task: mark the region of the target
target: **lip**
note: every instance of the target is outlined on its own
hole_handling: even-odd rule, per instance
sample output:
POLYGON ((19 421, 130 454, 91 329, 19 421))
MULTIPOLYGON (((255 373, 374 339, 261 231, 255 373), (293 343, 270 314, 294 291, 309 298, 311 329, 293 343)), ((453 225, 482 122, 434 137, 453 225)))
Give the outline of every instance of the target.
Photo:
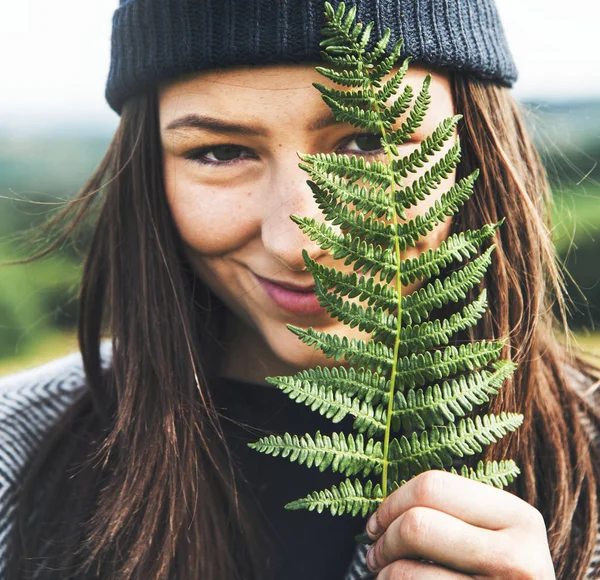
POLYGON ((325 308, 319 304, 318 299, 314 293, 314 284, 307 287, 303 287, 285 282, 285 286, 254 274, 266 294, 279 306, 283 309, 294 314, 304 315, 322 313, 326 312, 325 308))

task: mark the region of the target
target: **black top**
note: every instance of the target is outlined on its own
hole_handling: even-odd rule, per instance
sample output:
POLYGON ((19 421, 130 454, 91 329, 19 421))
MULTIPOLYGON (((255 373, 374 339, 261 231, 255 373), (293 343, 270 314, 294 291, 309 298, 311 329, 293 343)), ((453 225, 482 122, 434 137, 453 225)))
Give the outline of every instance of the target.
POLYGON ((307 433, 314 435, 318 429, 323 435, 341 431, 352 432, 353 417, 348 416, 336 424, 305 405, 294 401, 276 387, 220 378, 214 384, 213 393, 215 404, 224 416, 246 424, 241 426, 223 418, 222 423, 226 439, 233 454, 237 459, 248 484, 247 489, 267 533, 274 549, 272 554, 274 570, 269 579, 302 580, 342 580, 356 548, 355 535, 363 532, 367 518, 348 514, 332 516, 329 511, 285 510, 284 504, 343 481, 345 476, 328 468, 322 472, 316 467, 308 467, 280 456, 275 457, 247 447, 248 443, 270 434, 282 435, 287 432, 301 436, 307 433))

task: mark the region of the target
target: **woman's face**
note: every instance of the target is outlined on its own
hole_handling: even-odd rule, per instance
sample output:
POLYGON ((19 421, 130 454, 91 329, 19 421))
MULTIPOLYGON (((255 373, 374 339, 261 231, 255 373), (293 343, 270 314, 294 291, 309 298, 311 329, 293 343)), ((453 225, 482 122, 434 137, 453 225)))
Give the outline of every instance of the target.
MULTIPOLYGON (((370 339, 370 335, 332 319, 323 309, 314 312, 309 295, 283 289, 276 284, 310 287, 314 278, 304 269, 303 248, 320 264, 350 273, 353 265, 346 266, 316 244, 290 218, 290 213, 325 221, 307 183, 308 174, 300 168, 297 152, 312 154, 334 152, 365 157, 365 161, 386 160, 377 138, 348 124, 336 122, 313 82, 335 86, 308 64, 240 68, 198 73, 179 82, 162 85, 159 90, 160 127, 164 156, 165 190, 171 210, 191 264, 198 275, 230 308, 224 334, 230 352, 220 366, 222 375, 261 383, 265 376, 293 373, 303 368, 340 365, 302 341, 285 327, 287 323, 355 338, 370 339)), ((399 148, 400 155, 409 154, 445 118, 455 114, 447 75, 433 72, 431 86, 432 102, 424 122, 411 141, 399 148)), ((401 258, 414 257, 447 237, 450 225, 450 217, 409 250, 401 258)), ((452 174, 435 193, 406 213, 408 219, 425 212, 456 179, 452 174)), ((417 94, 428 71, 413 65, 405 80, 417 94)), ((403 289, 403 295, 418 288, 419 282, 403 289)))

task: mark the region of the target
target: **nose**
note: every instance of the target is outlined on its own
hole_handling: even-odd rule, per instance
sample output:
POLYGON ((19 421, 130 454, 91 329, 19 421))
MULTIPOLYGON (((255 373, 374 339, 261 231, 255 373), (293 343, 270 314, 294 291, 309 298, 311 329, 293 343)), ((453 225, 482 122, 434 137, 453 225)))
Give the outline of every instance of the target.
MULTIPOLYGON (((300 217, 310 217, 321 223, 325 221, 323 213, 319 207, 307 182, 309 175, 297 165, 301 161, 293 150, 283 162, 276 163, 265 191, 265 199, 262 223, 262 241, 266 249, 289 270, 300 271, 305 268, 301 250, 306 250, 310 257, 317 261, 322 261, 323 257, 329 254, 328 250, 322 250, 319 245, 301 230, 300 226, 290 219, 291 213, 300 217)), ((335 226, 330 226, 335 230, 340 230, 335 226)))

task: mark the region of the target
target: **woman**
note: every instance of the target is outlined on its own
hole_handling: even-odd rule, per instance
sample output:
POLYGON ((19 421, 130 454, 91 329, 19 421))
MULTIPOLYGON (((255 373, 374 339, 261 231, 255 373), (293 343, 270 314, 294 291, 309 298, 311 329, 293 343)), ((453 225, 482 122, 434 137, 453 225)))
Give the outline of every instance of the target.
POLYGON ((422 474, 388 496, 366 527, 375 544, 368 554, 353 541, 367 520, 283 511, 283 503, 327 484, 327 475, 256 454, 245 446, 259 431, 298 432, 332 425, 265 384, 264 378, 334 363, 301 342, 285 328, 286 323, 322 328, 349 337, 360 333, 329 318, 310 296, 312 277, 303 269, 302 248, 319 263, 332 266, 332 257, 303 235, 288 215, 320 216, 295 152, 329 151, 379 158, 379 138, 334 121, 312 83, 325 81, 316 71, 322 2, 225 0, 219 3, 147 0, 126 0, 114 14, 111 68, 106 97, 122 119, 106 156, 77 199, 48 228, 72 214, 72 220, 42 257, 94 218, 80 295, 79 337, 83 371, 72 357, 9 378, 3 382, 7 488, 3 496, 4 578, 202 579, 315 578, 445 579, 582 578, 591 573, 597 537, 598 453, 594 443, 600 419, 595 402, 594 370, 559 344, 555 337, 550 293, 554 293, 564 314, 560 278, 549 233, 549 192, 540 163, 508 91, 516 73, 492 2, 360 2, 358 18, 405 38, 404 51, 417 59, 405 81, 416 88, 432 73, 432 103, 422 128, 405 148, 408 153, 444 118, 460 111, 463 162, 438 191, 414 210, 421 214, 453 181, 477 167, 482 169, 473 198, 407 253, 408 258, 437 245, 451 233, 507 218, 495 237, 498 248, 485 281, 491 308, 467 339, 508 337, 505 355, 519 364, 516 374, 490 403, 489 412, 508 410, 524 413, 524 426, 485 453, 514 459, 523 472, 505 492, 439 470, 422 474), (100 347, 103 334, 113 339, 100 347))

